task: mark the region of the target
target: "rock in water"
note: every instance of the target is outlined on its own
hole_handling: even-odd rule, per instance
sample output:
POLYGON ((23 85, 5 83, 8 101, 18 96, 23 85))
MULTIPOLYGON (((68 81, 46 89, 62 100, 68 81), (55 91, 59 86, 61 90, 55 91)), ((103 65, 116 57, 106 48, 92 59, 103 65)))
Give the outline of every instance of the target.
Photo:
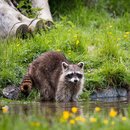
POLYGON ((18 87, 9 85, 10 86, 6 86, 8 87, 4 88, 2 92, 4 97, 10 99, 18 99, 20 93, 20 89, 18 87))
POLYGON ((100 98, 110 98, 123 97, 127 97, 127 90, 124 88, 109 88, 107 89, 101 90, 97 90, 91 94, 90 98, 93 100, 93 99, 100 98))

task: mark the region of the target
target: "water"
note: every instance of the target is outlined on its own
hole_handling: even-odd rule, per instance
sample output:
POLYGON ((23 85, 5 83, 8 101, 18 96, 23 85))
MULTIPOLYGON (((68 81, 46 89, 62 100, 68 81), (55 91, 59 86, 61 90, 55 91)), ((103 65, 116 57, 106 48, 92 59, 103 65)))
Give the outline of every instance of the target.
POLYGON ((124 98, 110 98, 106 99, 98 99, 94 101, 90 101, 76 102, 63 103, 49 102, 29 102, 25 103, 16 102, 12 102, 8 104, 10 114, 18 114, 33 115, 31 114, 41 115, 41 114, 48 117, 51 116, 51 117, 57 115, 61 114, 61 113, 66 110, 70 112, 72 107, 77 107, 78 109, 78 113, 81 115, 85 115, 87 113, 91 113, 93 112, 95 107, 102 107, 100 108, 104 111, 110 111, 108 110, 112 107, 116 108, 116 109, 118 112, 123 114, 124 116, 126 112, 127 112, 130 101, 128 99, 124 98))

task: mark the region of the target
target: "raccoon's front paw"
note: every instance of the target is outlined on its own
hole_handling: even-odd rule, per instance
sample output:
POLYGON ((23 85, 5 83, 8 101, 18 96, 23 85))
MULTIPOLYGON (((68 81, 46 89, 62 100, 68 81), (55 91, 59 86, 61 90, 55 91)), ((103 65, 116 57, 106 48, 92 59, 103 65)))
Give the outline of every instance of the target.
POLYGON ((72 97, 71 101, 73 102, 77 102, 79 100, 75 97, 72 97))
POLYGON ((57 95, 55 98, 56 103, 57 102, 61 102, 62 100, 62 98, 61 97, 57 95))
POLYGON ((62 96, 56 96, 55 100, 58 102, 69 102, 70 100, 70 98, 67 98, 61 95, 62 96))

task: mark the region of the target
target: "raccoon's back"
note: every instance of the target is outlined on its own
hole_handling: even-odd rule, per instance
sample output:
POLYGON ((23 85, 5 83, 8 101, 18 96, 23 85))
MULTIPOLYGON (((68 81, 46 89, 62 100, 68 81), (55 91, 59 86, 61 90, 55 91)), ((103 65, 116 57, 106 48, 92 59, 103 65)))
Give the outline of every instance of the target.
POLYGON ((59 79, 60 73, 61 75, 62 68, 61 66, 62 62, 67 62, 68 64, 68 61, 65 56, 61 53, 60 52, 56 52, 50 51, 51 52, 46 52, 44 53, 35 60, 32 63, 29 68, 29 74, 32 78, 35 84, 35 85, 39 85, 40 87, 40 83, 43 83, 43 80, 45 84, 45 80, 47 82, 54 87, 56 87, 59 79))

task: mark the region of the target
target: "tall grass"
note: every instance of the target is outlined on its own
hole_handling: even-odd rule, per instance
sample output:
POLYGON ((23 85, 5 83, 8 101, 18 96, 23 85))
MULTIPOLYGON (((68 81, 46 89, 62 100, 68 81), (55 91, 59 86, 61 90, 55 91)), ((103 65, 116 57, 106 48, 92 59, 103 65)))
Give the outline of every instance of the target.
POLYGON ((124 84, 129 85, 130 81, 129 75, 130 67, 130 43, 129 45, 130 37, 130 21, 129 19, 130 15, 128 12, 124 12, 123 15, 116 17, 117 18, 112 17, 108 11, 104 9, 103 10, 96 7, 94 8, 89 8, 84 5, 81 1, 74 0, 71 8, 70 1, 64 1, 63 3, 59 3, 63 6, 57 6, 57 3, 53 1, 51 4, 51 8, 53 4, 54 6, 52 9, 55 21, 55 25, 51 30, 43 31, 41 30, 40 34, 35 34, 35 36, 24 40, 20 39, 9 39, 5 41, 0 41, 0 86, 1 88, 5 87, 9 84, 14 84, 18 85, 26 71, 28 64, 42 53, 50 50, 59 51, 63 52, 70 61, 74 63, 81 61, 85 62, 85 87, 91 91, 96 88, 105 88, 109 86, 118 87, 124 84))

